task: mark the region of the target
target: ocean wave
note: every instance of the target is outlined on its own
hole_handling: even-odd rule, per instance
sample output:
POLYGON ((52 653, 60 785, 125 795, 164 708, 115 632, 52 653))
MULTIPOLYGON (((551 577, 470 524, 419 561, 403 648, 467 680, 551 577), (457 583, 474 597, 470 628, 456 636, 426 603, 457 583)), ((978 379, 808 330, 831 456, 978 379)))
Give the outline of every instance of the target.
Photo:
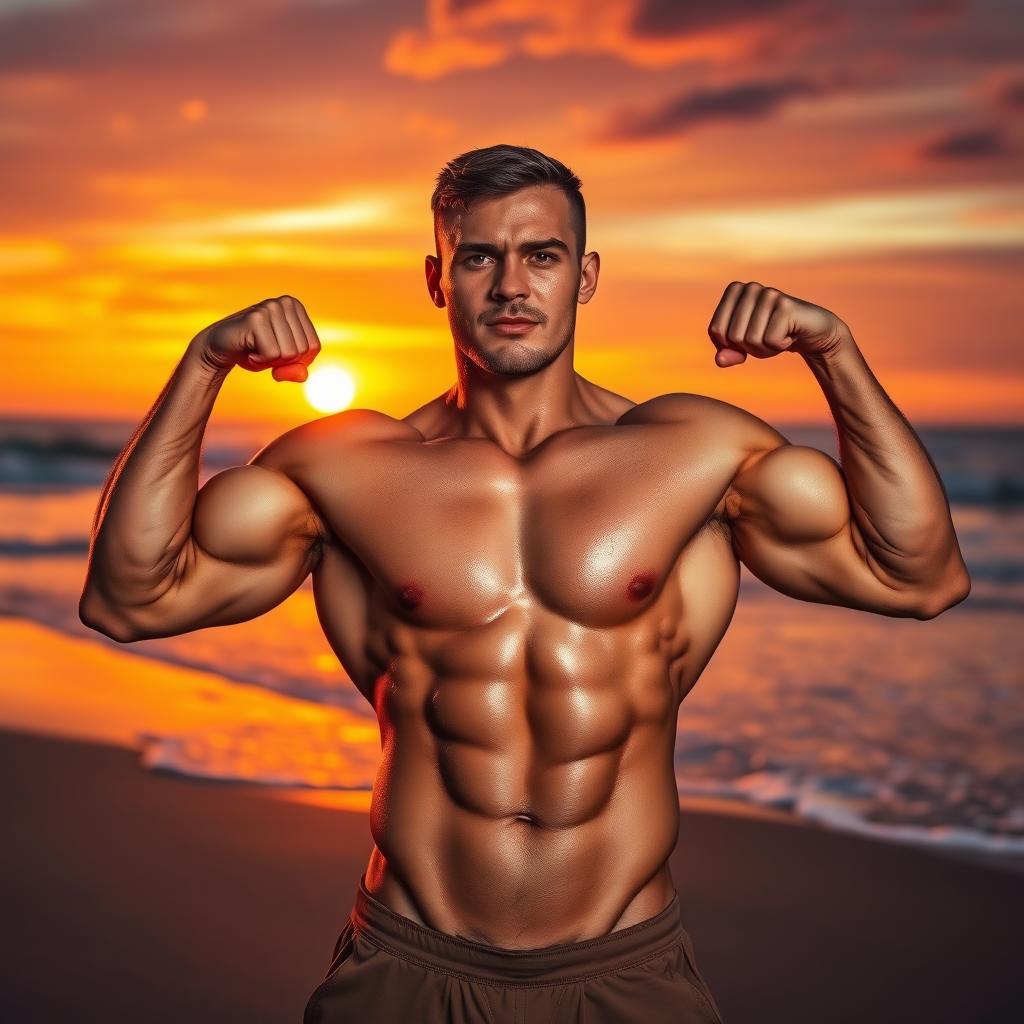
MULTIPOLYGON (((836 620, 814 643, 782 598, 763 603, 740 629, 732 657, 727 649, 717 678, 713 669, 681 709, 674 756, 678 793, 725 797, 877 837, 1012 853, 1024 839, 1024 719, 1020 711, 1019 654, 1012 643, 992 643, 1017 624, 1009 614, 1001 624, 974 615, 952 617, 945 641, 937 633, 927 647, 899 642, 893 628, 922 634, 926 627, 865 618, 852 635, 843 623, 844 611, 818 610, 836 620), (997 659, 983 652, 1002 650, 997 659)), ((203 778, 281 786, 369 791, 380 757, 378 725, 363 697, 352 685, 339 685, 311 674, 315 620, 310 609, 297 618, 292 608, 275 610, 289 628, 247 628, 137 644, 131 656, 207 669, 226 681, 261 686, 288 697, 302 696, 310 703, 309 717, 253 719, 247 712, 196 728, 171 725, 154 709, 138 739, 147 768, 203 778), (338 704, 338 713, 325 713, 324 704, 338 704)), ((62 624, 69 635, 88 635, 68 601, 23 590, 17 602, 9 584, 9 614, 62 624)))
MULTIPOLYGON (((54 437, 33 438, 29 436, 15 435, 0 439, 0 490, 12 493, 57 493, 83 488, 100 486, 106 481, 123 446, 82 436, 63 435, 54 437)), ((214 471, 232 466, 245 464, 253 454, 252 449, 227 446, 203 446, 203 462, 214 471)))
MULTIPOLYGON (((255 632, 252 641, 223 642, 220 635, 210 636, 210 644, 197 644, 204 631, 186 636, 144 641, 131 645, 131 652, 154 662, 212 673, 229 682, 260 686, 275 693, 316 704, 364 714, 368 706, 365 699, 337 667, 337 685, 325 685, 324 674, 310 672, 302 658, 280 649, 280 645, 261 631, 255 632)), ((0 614, 30 620, 70 637, 97 640, 97 633, 80 622, 77 609, 77 591, 74 598, 55 590, 33 586, 29 576, 25 583, 11 582, 0 586, 0 614)), ((303 590, 310 590, 308 579, 302 585, 303 590)), ((99 642, 114 644, 103 637, 99 642)), ((303 642, 294 633, 297 645, 303 642)))
POLYGON ((862 778, 849 778, 838 784, 835 779, 812 777, 799 780, 790 772, 754 772, 733 780, 699 780, 677 781, 680 795, 711 797, 787 812, 797 819, 816 823, 831 829, 861 835, 868 838, 968 853, 978 853, 1024 858, 1024 805, 1008 810, 1002 821, 1003 831, 987 831, 960 823, 946 822, 928 823, 877 820, 878 813, 897 814, 899 810, 872 799, 870 782, 862 778))
POLYGON ((197 778, 278 786, 367 791, 372 789, 379 759, 378 725, 368 720, 365 724, 292 724, 285 726, 275 722, 247 722, 232 726, 182 732, 146 732, 137 737, 142 748, 141 763, 145 768, 197 778))
POLYGON ((75 554, 88 554, 89 540, 87 536, 62 537, 49 540, 35 540, 22 537, 0 538, 0 556, 19 559, 60 556, 75 554))
MULTIPOLYGON (((367 736, 343 735, 345 728, 304 726, 282 729, 278 724, 261 722, 186 733, 146 733, 139 736, 142 764, 146 769, 202 779, 320 790, 372 791, 380 750, 366 742, 367 736)), ((728 781, 676 779, 679 796, 711 797, 788 812, 793 818, 873 839, 967 852, 1024 857, 1024 807, 1014 808, 1005 815, 1003 832, 987 832, 961 824, 941 823, 929 824, 872 820, 880 808, 872 803, 870 782, 862 778, 834 779, 815 777, 798 780, 793 772, 761 771, 728 781)), ((377 726, 367 723, 364 732, 375 732, 377 726)))

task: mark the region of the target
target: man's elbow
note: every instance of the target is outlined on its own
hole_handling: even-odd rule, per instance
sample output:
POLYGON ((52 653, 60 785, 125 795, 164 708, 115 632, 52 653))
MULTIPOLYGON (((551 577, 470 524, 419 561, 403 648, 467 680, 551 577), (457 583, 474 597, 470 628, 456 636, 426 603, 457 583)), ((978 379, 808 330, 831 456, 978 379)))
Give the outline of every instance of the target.
POLYGON ((112 614, 110 610, 102 605, 92 592, 86 591, 80 599, 78 606, 79 619, 84 625, 122 644, 131 643, 143 638, 141 633, 131 627, 124 617, 112 614))
POLYGON ((920 605, 914 617, 923 620, 928 620, 934 618, 965 600, 971 591, 971 579, 965 569, 950 586, 930 591, 920 605))

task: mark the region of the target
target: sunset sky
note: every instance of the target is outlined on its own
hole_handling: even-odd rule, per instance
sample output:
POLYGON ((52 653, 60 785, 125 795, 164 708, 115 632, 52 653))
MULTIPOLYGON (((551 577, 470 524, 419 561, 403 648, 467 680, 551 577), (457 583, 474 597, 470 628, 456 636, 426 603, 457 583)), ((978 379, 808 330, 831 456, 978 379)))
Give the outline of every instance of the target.
MULTIPOLYGON (((142 419, 197 330, 265 297, 291 293, 304 303, 325 345, 317 363, 346 368, 356 381, 355 405, 403 415, 451 386, 455 370, 445 312, 429 303, 422 258, 434 249, 428 197, 444 162, 465 150, 501 142, 535 147, 565 162, 581 177, 588 208, 588 247, 603 257, 597 296, 578 312, 575 365, 587 378, 638 401, 666 391, 694 391, 730 401, 771 420, 824 422, 829 408, 802 358, 791 353, 720 370, 706 328, 727 283, 752 279, 826 307, 845 320, 881 383, 913 423, 1021 422, 1024 207, 1024 14, 1014 2, 851 2, 719 0, 711 5, 659 0, 397 0, 259 0, 220 4, 204 0, 0 0, 0 323, 7 357, 0 398, 4 413, 142 419)), ((317 416, 299 385, 237 370, 224 385, 216 417, 293 424, 317 416)))

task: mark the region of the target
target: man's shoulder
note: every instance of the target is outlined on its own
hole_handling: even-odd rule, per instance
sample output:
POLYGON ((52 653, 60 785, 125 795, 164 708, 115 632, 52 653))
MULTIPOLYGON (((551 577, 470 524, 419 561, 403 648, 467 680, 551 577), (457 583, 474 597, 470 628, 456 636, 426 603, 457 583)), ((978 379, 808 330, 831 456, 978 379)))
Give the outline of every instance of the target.
POLYGON ((408 424, 381 411, 363 408, 354 408, 318 418, 291 428, 274 438, 254 455, 250 462, 287 472, 296 467, 313 465, 325 458, 336 458, 342 450, 364 441, 416 439, 418 432, 408 424))
POLYGON ((725 460, 734 482, 770 452, 791 444, 783 434, 755 414, 725 401, 697 393, 670 393, 657 396, 635 407, 619 422, 642 422, 677 423, 681 436, 677 450, 688 459, 695 445, 715 458, 725 460))
POLYGON ((621 417, 620 422, 668 422, 727 431, 729 438, 750 443, 755 447, 766 446, 773 447, 786 441, 783 435, 761 418, 733 404, 710 396, 694 393, 666 393, 637 404, 621 417))

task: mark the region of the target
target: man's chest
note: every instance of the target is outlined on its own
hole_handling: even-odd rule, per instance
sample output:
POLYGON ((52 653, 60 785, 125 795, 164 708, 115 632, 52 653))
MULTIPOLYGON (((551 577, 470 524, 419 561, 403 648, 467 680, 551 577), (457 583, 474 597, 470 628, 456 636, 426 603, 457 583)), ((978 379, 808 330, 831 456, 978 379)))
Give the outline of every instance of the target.
POLYGON ((714 512, 732 476, 729 454, 682 448, 686 438, 680 429, 646 425, 573 430, 552 438, 526 459, 515 459, 483 439, 464 439, 422 443, 379 441, 358 447, 336 474, 321 474, 313 483, 319 512, 340 543, 362 566, 378 595, 398 616, 423 627, 462 628, 487 622, 518 601, 525 609, 539 605, 561 617, 597 628, 629 621, 655 601, 687 545, 714 512))

